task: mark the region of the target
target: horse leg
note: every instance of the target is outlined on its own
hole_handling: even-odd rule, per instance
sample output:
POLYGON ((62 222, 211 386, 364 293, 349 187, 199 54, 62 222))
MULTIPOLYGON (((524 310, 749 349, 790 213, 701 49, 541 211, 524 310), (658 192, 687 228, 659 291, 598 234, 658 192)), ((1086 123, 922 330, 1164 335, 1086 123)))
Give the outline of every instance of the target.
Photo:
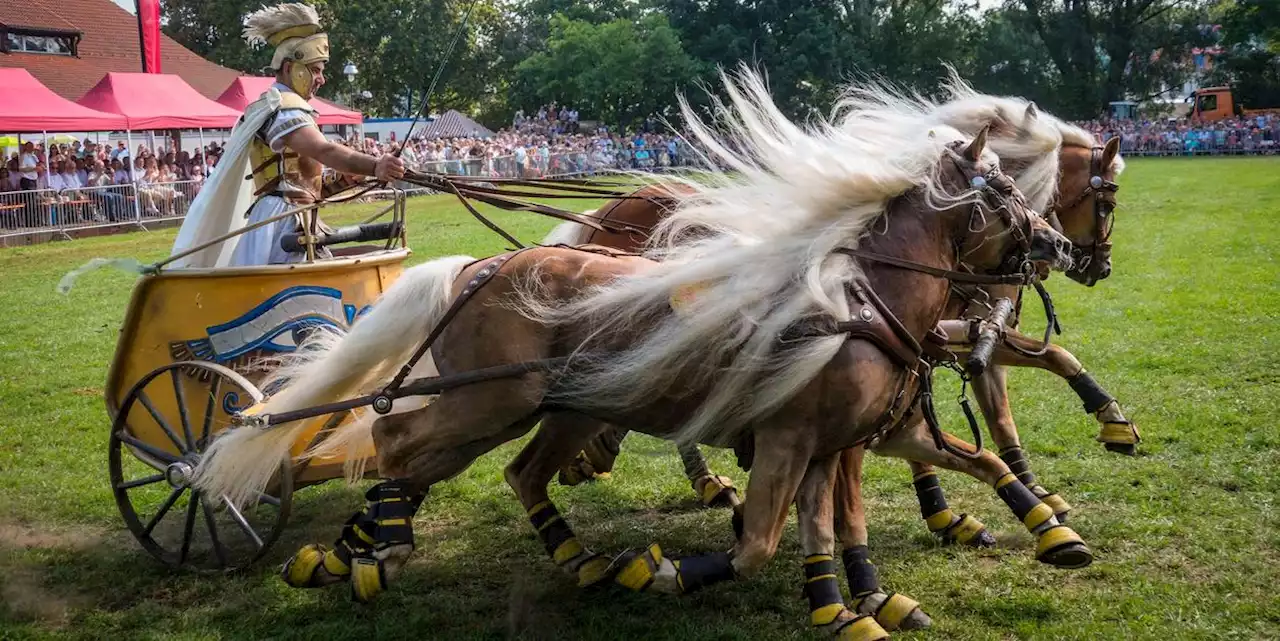
POLYGON ((610 425, 587 441, 582 450, 568 463, 561 466, 557 479, 561 485, 572 486, 587 482, 609 477, 620 451, 620 444, 629 432, 626 428, 610 425))
POLYGON ((537 403, 529 400, 528 381, 513 379, 485 382, 443 392, 434 403, 414 411, 380 417, 372 426, 379 473, 387 480, 368 490, 366 507, 349 518, 332 550, 315 543, 303 547, 282 568, 283 579, 292 587, 317 587, 350 580, 353 599, 365 603, 386 589, 387 583, 401 568, 414 550, 412 519, 433 484, 461 473, 479 456, 527 432, 537 421, 537 403))
POLYGON ((796 493, 798 526, 804 557, 804 592, 809 602, 812 626, 840 640, 876 641, 889 638, 885 628, 871 613, 853 611, 846 607, 839 587, 834 556, 835 533, 833 529, 834 508, 832 494, 832 485, 841 456, 835 455, 823 459, 812 461, 796 493))
POLYGON ((1007 385, 1007 369, 1003 366, 992 366, 972 381, 977 401, 998 450, 1000 458, 1008 465, 1010 469, 1035 495, 1052 508, 1059 521, 1065 523, 1071 508, 1070 504, 1058 494, 1050 491, 1041 486, 1032 472, 1024 451, 1021 447, 1018 432, 1009 407, 1007 385))
MULTIPOLYGON (((1023 356, 1008 348, 997 349, 995 359, 998 364, 1036 367, 1050 371, 1065 379, 1082 401, 1085 412, 1092 415, 1101 426, 1097 441, 1103 443, 1108 451, 1129 455, 1136 455, 1136 446, 1141 440, 1136 424, 1125 418, 1117 401, 1097 383, 1073 354, 1058 345, 1050 344, 1048 350, 1044 355, 1034 358, 1023 356)), ((1005 335, 1008 341, 1027 349, 1039 348, 1039 341, 1009 330, 1005 335)))
POLYGON ((683 464, 685 473, 701 503, 707 507, 728 507, 738 510, 741 502, 731 479, 725 476, 714 474, 709 468, 708 463, 698 447, 690 444, 677 446, 683 464))
POLYGON ((838 456, 839 461, 834 492, 836 511, 835 522, 842 548, 842 559, 853 602, 851 607, 856 613, 873 615, 878 624, 888 631, 922 629, 931 625, 931 618, 921 610, 918 602, 902 594, 884 592, 880 587, 876 569, 869 559, 868 537, 861 491, 864 447, 845 449, 838 456))
POLYGON ((799 446, 794 435, 777 428, 754 435, 756 452, 747 499, 743 504, 743 530, 732 551, 679 558, 666 557, 656 543, 637 554, 623 554, 615 564, 621 568, 615 578, 619 584, 636 591, 654 590, 667 593, 688 593, 705 586, 732 579, 751 577, 775 555, 788 512, 802 478, 808 469, 813 445, 799 446))
MULTIPOLYGON (((918 417, 908 425, 891 434, 873 449, 876 453, 922 462, 965 473, 993 486, 1000 497, 1031 534, 1038 538, 1037 559, 1048 564, 1065 568, 1078 568, 1088 566, 1092 561, 1092 554, 1077 533, 1057 520, 1052 509, 1027 488, 1000 458, 986 451, 973 460, 936 448, 922 418, 918 417)), ((974 452, 976 448, 944 432, 943 436, 952 448, 962 451, 974 452)))
POLYGON ((556 564, 577 578, 580 588, 595 585, 609 578, 611 561, 606 557, 593 553, 580 542, 565 519, 551 501, 547 492, 547 486, 562 462, 577 450, 600 429, 600 422, 584 415, 572 412, 558 412, 546 416, 534 437, 505 469, 505 478, 516 493, 548 554, 556 564))
POLYGON ((933 466, 919 461, 907 460, 913 476, 913 483, 921 511, 922 518, 931 532, 945 544, 957 542, 973 547, 983 548, 996 546, 996 539, 977 518, 965 513, 957 515, 950 509, 933 466))

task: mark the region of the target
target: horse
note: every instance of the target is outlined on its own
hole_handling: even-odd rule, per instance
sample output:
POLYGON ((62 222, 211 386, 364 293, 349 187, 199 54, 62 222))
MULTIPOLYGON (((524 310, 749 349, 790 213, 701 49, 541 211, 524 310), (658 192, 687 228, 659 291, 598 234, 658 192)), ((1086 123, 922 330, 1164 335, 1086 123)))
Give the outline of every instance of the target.
MULTIPOLYGON (((1074 261, 1066 276, 1091 287, 1111 274, 1110 244, 1117 176, 1123 168, 1117 138, 1098 146, 1088 133, 1040 111, 1029 101, 978 94, 953 73, 947 84, 951 100, 941 105, 905 99, 883 86, 869 85, 852 91, 861 122, 891 114, 900 117, 925 117, 974 133, 986 125, 992 127, 991 144, 1035 211, 1045 211, 1052 224, 1072 241, 1074 261)), ((1017 332, 1018 318, 1014 314, 991 367, 973 381, 981 411, 1002 459, 1064 521, 1072 507, 1058 494, 1042 487, 1031 470, 1007 403, 1006 366, 1040 367, 1065 378, 1102 427, 1097 439, 1109 450, 1132 455, 1139 439, 1136 426, 1125 418, 1117 401, 1097 383, 1073 354, 1058 345, 1038 341, 1017 332)), ((979 546, 991 546, 995 541, 975 517, 951 513, 931 466, 912 463, 913 480, 926 523, 941 539, 979 546)), ((608 202, 592 214, 604 220, 624 223, 634 229, 652 229, 689 191, 679 181, 646 185, 625 198, 608 202)), ((610 473, 625 431, 615 429, 602 432, 559 476, 561 484, 573 485, 610 473)), ((700 501, 707 506, 740 504, 730 478, 713 473, 697 448, 681 447, 680 452, 686 475, 700 501)), ((556 227, 542 243, 595 244, 631 252, 644 245, 643 234, 597 230, 569 222, 556 227)), ((1003 296, 1016 300, 1017 290, 1006 287, 987 286, 958 290, 947 318, 970 319, 986 316, 992 302, 1003 296)), ((975 320, 943 321, 953 349, 963 349, 973 342, 975 320)))
MULTIPOLYGON (((373 389, 395 388, 426 359, 444 377, 501 370, 505 375, 442 389, 434 402, 364 421, 349 422, 306 457, 372 438, 382 482, 369 490, 367 507, 352 516, 332 550, 314 544, 303 547, 281 570, 290 585, 307 588, 349 580, 353 597, 362 602, 380 594, 413 550, 411 519, 434 484, 458 474, 477 457, 541 425, 505 473, 553 561, 588 587, 611 579, 629 589, 686 593, 726 580, 750 577, 774 556, 791 502, 799 506, 812 625, 846 639, 887 639, 875 618, 846 609, 835 578, 831 488, 842 449, 891 439, 923 390, 922 342, 941 317, 951 280, 994 271, 992 278, 1021 278, 1030 259, 1065 266, 1070 243, 1029 209, 980 134, 974 138, 942 125, 926 131, 874 130, 847 132, 827 125, 803 129, 782 117, 759 79, 748 76, 740 86, 726 79, 733 106, 719 106, 733 133, 733 152, 681 101, 686 120, 737 174, 709 174, 650 239, 651 258, 556 247, 532 248, 479 260, 450 256, 409 269, 346 335, 317 339, 278 372, 283 383, 214 442, 195 472, 195 485, 236 502, 258 496, 307 421, 272 423, 269 419, 373 389), (555 474, 606 422, 686 443, 748 446, 754 452, 741 536, 730 552, 673 558, 656 545, 611 561, 585 547, 549 499, 545 488, 555 474), (817 171, 796 171, 795 153, 816 161, 817 171), (689 236, 689 228, 715 230, 689 236)), ((1049 516, 1040 536, 1068 529, 1049 516)))

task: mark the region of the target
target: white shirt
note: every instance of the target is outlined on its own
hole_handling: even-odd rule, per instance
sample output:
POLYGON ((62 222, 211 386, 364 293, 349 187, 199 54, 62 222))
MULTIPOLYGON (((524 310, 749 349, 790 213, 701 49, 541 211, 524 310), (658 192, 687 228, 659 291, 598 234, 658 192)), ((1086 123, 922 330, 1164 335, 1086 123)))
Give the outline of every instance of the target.
POLYGON ((49 174, 47 181, 47 188, 60 191, 68 188, 61 174, 49 174))
POLYGON ((21 177, 30 180, 37 180, 36 166, 38 163, 35 153, 22 153, 20 160, 20 165, 21 177))

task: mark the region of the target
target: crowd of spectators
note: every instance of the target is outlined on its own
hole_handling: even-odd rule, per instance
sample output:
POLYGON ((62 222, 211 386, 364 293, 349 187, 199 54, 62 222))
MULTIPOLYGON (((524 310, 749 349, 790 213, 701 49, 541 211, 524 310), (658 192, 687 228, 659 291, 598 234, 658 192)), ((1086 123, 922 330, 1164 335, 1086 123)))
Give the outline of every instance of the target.
POLYGON ((1280 113, 1269 112, 1250 116, 1229 118, 1214 122, 1202 123, 1185 118, 1095 121, 1075 123, 1092 132, 1101 143, 1118 135, 1121 139, 1122 154, 1137 155, 1257 154, 1274 154, 1280 151, 1280 113))
MULTIPOLYGON (((87 140, 48 146, 28 141, 0 165, 0 192, 26 192, 24 208, 41 207, 41 217, 90 219, 104 221, 128 220, 134 215, 131 199, 137 198, 139 209, 148 217, 181 215, 215 168, 223 150, 218 142, 193 152, 141 145, 131 152, 124 141, 101 145, 87 140)), ((510 126, 489 137, 429 137, 418 134, 405 145, 401 154, 408 166, 419 171, 459 175, 531 178, 626 169, 658 170, 690 164, 694 156, 683 139, 666 131, 651 117, 633 131, 600 124, 584 125, 576 108, 552 103, 527 112, 517 111, 510 126)), ((1138 120, 1098 120, 1074 123, 1093 133, 1099 144, 1119 135, 1125 155, 1274 154, 1280 152, 1280 113, 1266 113, 1203 123, 1181 118, 1138 120)), ((402 143, 354 137, 339 141, 368 154, 394 152, 402 143)), ((0 197, 0 227, 18 211, 11 198, 0 197)))

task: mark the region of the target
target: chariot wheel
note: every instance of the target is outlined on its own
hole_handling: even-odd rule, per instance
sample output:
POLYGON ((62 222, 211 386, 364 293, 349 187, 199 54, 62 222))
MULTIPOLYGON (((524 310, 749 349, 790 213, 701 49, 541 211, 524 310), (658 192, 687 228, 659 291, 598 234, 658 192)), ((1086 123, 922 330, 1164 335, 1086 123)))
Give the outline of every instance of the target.
POLYGON ((227 427, 228 415, 262 400, 262 393, 243 376, 223 366, 203 361, 185 361, 162 366, 145 375, 120 401, 112 425, 109 449, 110 478, 116 502, 127 526, 145 550, 167 566, 202 572, 229 572, 246 567, 262 557, 281 532, 290 514, 293 478, 291 461, 283 462, 279 472, 257 503, 242 508, 190 486, 192 473, 218 430, 227 427))

